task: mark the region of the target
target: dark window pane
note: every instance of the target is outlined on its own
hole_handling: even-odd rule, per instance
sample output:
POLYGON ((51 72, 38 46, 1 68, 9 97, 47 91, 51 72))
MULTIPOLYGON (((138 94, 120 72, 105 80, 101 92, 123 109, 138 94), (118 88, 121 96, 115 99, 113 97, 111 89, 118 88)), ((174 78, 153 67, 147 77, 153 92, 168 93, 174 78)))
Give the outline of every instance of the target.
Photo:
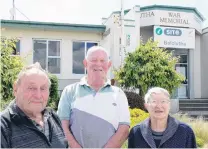
POLYGON ((179 63, 187 63, 188 62, 187 57, 187 55, 180 55, 179 63))
POLYGON ((17 40, 16 45, 17 46, 13 47, 13 50, 12 55, 20 55, 20 40, 17 40))
POLYGON ((60 56, 60 41, 48 41, 48 56, 60 56))
POLYGON ((86 51, 87 53, 88 49, 94 46, 97 46, 99 44, 97 43, 92 43, 88 42, 87 45, 87 51, 86 51))
POLYGON ((48 71, 51 73, 56 74, 60 74, 60 65, 61 67, 60 62, 60 58, 48 58, 48 71))
POLYGON ((73 73, 76 74, 84 74, 85 70, 83 65, 83 61, 85 56, 85 43, 83 42, 73 42, 73 73))
POLYGON ((46 69, 46 41, 44 40, 34 40, 33 45, 34 48, 33 53, 33 60, 34 64, 35 62, 39 62, 40 64, 43 69, 46 69))

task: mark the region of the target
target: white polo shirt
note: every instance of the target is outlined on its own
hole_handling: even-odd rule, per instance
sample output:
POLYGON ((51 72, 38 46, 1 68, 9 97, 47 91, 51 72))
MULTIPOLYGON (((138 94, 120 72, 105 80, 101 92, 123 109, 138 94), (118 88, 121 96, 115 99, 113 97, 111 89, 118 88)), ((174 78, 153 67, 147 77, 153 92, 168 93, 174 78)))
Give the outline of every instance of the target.
POLYGON ((111 86, 109 81, 97 92, 90 87, 87 83, 85 79, 86 78, 82 78, 80 82, 67 86, 62 93, 58 108, 58 114, 61 120, 70 120, 70 129, 75 138, 78 142, 83 148, 100 148, 104 146, 108 141, 115 133, 118 128, 119 124, 123 124, 130 125, 130 115, 128 107, 128 102, 125 94, 119 87, 111 86))

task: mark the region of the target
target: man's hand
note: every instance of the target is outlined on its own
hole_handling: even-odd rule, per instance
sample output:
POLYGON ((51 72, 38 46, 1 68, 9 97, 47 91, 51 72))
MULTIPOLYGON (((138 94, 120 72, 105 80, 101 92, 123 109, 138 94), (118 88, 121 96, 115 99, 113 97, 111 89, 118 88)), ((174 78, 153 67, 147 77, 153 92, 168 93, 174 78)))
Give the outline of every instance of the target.
POLYGON ((77 143, 79 142, 75 141, 73 142, 68 142, 69 146, 69 148, 83 148, 77 143))
POLYGON ((61 123, 62 121, 62 125, 65 135, 65 136, 68 142, 68 146, 71 148, 83 148, 81 146, 76 140, 72 134, 69 129, 69 120, 62 120, 61 123))
POLYGON ((129 134, 129 126, 127 125, 119 125, 118 130, 116 132, 110 139, 104 147, 105 148, 121 148, 124 142, 126 141, 129 134))

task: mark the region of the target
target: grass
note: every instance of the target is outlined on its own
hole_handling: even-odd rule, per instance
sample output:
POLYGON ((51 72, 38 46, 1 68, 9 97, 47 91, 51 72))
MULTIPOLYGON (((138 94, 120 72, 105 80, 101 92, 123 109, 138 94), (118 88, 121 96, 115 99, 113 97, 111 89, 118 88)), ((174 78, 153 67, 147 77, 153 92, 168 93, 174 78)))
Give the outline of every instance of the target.
POLYGON ((206 121, 201 117, 199 117, 195 119, 189 117, 185 114, 181 115, 183 114, 177 113, 179 114, 172 115, 179 120, 188 124, 191 126, 196 136, 204 140, 204 142, 207 142, 208 144, 208 122, 206 121))
POLYGON ((190 125, 193 130, 195 134, 196 138, 198 141, 197 143, 199 144, 199 139, 201 143, 202 141, 203 143, 203 145, 199 147, 207 148, 208 146, 208 122, 203 119, 202 117, 192 118, 191 118, 186 114, 177 113, 172 116, 179 120, 190 125))

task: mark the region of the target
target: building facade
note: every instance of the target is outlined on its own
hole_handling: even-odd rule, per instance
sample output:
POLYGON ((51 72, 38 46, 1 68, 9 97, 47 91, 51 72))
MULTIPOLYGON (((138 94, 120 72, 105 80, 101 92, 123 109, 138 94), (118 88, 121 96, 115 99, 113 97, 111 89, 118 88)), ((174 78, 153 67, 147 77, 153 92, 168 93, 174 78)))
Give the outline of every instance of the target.
POLYGON ((104 47, 108 50, 113 65, 109 74, 109 78, 114 78, 112 70, 119 67, 123 61, 125 53, 133 51, 139 44, 140 38, 144 43, 151 37, 158 42, 158 47, 163 47, 172 52, 177 56, 180 56, 180 60, 176 65, 176 70, 184 75, 186 79, 177 90, 175 94, 175 98, 184 99, 197 99, 208 98, 208 60, 206 57, 208 53, 208 28, 202 29, 204 18, 195 8, 173 6, 154 5, 143 7, 136 6, 131 9, 125 10, 124 20, 121 20, 120 12, 114 12, 107 18, 102 18, 102 25, 89 25, 85 24, 81 25, 73 24, 53 23, 33 22, 21 21, 1 20, 1 26, 2 36, 7 37, 15 37, 19 39, 17 51, 21 56, 26 57, 28 64, 38 61, 40 62, 43 68, 54 74, 56 74, 59 80, 59 90, 62 90, 67 85, 77 81, 87 73, 82 64, 84 58, 87 50, 94 45, 100 45, 104 47), (120 43, 125 43, 123 48, 120 43))
POLYGON ((175 94, 175 98, 193 99, 198 98, 202 98, 203 92, 201 88, 203 88, 201 74, 202 76, 202 71, 201 67, 202 63, 201 59, 202 45, 201 43, 202 39, 202 27, 204 19, 203 17, 196 9, 187 7, 176 7, 168 6, 154 5, 152 6, 148 6, 141 8, 140 24, 141 36, 144 41, 148 40, 151 36, 156 41, 158 41, 158 46, 166 49, 173 52, 175 56, 180 56, 180 61, 176 65, 176 70, 184 75, 186 79, 177 90, 175 94))

